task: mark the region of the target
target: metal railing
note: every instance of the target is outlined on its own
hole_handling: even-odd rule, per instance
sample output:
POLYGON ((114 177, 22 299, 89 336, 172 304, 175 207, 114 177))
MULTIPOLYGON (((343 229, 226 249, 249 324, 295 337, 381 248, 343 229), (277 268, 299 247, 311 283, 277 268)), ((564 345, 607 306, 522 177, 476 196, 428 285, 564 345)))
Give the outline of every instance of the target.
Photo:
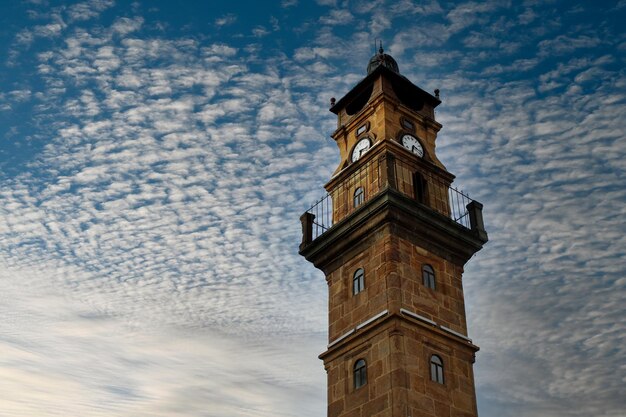
POLYGON ((449 187, 449 201, 451 212, 451 219, 457 223, 469 229, 471 228, 468 206, 473 200, 468 195, 454 187, 449 187))
POLYGON ((307 213, 313 214, 312 224, 313 230, 313 240, 328 230, 333 224, 333 205, 331 196, 327 193, 309 209, 307 213))
POLYGON ((380 164, 377 159, 372 159, 358 169, 331 191, 331 193, 324 196, 313 205, 307 212, 313 215, 312 222, 312 239, 314 239, 322 234, 335 224, 353 212, 360 206, 376 195, 381 191, 381 182, 380 164))
POLYGON ((468 207, 472 204, 481 204, 475 202, 465 193, 445 182, 443 178, 428 170, 421 169, 415 164, 411 164, 392 157, 386 160, 384 164, 390 164, 391 168, 382 164, 380 159, 376 158, 372 159, 355 171, 319 200, 305 213, 311 224, 310 239, 314 240, 356 210, 363 204, 388 187, 394 188, 401 193, 448 217, 458 224, 472 230, 471 218, 468 207))

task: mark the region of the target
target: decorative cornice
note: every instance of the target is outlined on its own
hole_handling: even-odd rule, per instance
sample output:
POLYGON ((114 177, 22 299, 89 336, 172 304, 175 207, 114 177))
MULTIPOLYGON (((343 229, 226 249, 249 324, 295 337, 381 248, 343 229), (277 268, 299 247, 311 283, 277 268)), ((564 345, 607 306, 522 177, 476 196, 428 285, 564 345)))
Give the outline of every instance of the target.
POLYGON ((477 352, 480 348, 472 343, 470 339, 463 335, 450 329, 435 323, 431 320, 402 308, 399 313, 390 313, 386 310, 369 323, 361 329, 354 328, 333 341, 328 345, 327 350, 319 355, 319 358, 325 361, 333 359, 351 349, 350 346, 352 342, 361 339, 365 341, 364 337, 371 338, 372 332, 379 333, 389 328, 388 323, 393 323, 394 319, 404 321, 428 330, 439 336, 444 338, 460 347, 467 348, 474 352, 473 353, 477 352))
POLYGON ((343 340, 351 335, 357 331, 366 327, 371 324, 378 319, 388 314, 388 310, 385 310, 372 317, 364 322, 359 324, 355 328, 351 329, 339 337, 328 344, 328 348, 329 348, 343 340))
POLYGON ((475 253, 481 249, 484 241, 471 230, 462 226, 445 216, 391 188, 387 188, 382 191, 310 243, 300 249, 300 254, 320 269, 326 272, 326 267, 352 247, 359 243, 363 242, 368 235, 386 224, 401 226, 411 238, 419 239, 435 246, 443 254, 451 254, 458 264, 464 264, 475 253))
POLYGON ((466 336, 447 327, 440 325, 434 321, 427 318, 418 314, 402 308, 400 310, 401 313, 409 316, 426 323, 439 328, 444 331, 454 335, 463 339, 471 343, 473 341, 466 336))

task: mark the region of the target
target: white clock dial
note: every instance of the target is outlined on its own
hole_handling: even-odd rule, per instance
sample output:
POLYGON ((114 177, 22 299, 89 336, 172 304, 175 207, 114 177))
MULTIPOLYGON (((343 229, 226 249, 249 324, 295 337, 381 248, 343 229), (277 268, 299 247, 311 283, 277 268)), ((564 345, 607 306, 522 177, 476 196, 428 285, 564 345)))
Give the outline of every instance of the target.
POLYGON ((424 153, 423 149, 418 139, 410 135, 407 134, 402 136, 402 142, 403 146, 412 152, 420 157, 423 157, 424 153))
POLYGON ((369 138, 365 138, 363 139, 362 139, 357 143, 353 149, 351 158, 352 162, 355 162, 364 154, 370 149, 371 143, 369 138))

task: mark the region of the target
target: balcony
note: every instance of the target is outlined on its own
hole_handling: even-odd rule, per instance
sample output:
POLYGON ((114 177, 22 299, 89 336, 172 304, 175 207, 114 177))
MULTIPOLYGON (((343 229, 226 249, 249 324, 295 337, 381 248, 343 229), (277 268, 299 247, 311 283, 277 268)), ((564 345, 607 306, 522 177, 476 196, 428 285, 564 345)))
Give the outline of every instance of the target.
POLYGON ((356 169, 347 168, 332 179, 326 189, 330 191, 301 216, 303 237, 301 249, 365 206, 368 201, 388 190, 393 190, 416 202, 421 207, 438 213, 464 229, 472 232, 480 239, 486 241, 487 237, 482 220, 482 204, 473 200, 465 193, 451 186, 451 175, 442 170, 434 170, 430 167, 425 167, 425 162, 398 159, 390 152, 379 152, 378 155, 372 155, 356 169))

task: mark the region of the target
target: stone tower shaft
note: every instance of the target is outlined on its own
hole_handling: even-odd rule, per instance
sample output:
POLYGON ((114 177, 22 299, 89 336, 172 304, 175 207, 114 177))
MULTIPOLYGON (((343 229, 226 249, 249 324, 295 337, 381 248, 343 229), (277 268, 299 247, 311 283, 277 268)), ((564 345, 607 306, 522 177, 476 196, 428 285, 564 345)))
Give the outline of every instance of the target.
POLYGON ((462 277, 464 265, 487 241, 482 219, 482 205, 451 187, 454 177, 436 157, 435 142, 441 125, 435 121, 434 110, 440 101, 399 74, 395 61, 381 51, 370 62, 368 75, 330 109, 338 118, 338 128, 332 135, 338 146, 341 159, 339 166, 325 188, 329 194, 301 217, 303 232, 300 254, 325 273, 329 291, 329 342, 327 350, 321 354, 328 376, 328 417, 334 417, 420 417, 477 416, 473 371, 474 354, 478 349, 467 336, 462 277))

